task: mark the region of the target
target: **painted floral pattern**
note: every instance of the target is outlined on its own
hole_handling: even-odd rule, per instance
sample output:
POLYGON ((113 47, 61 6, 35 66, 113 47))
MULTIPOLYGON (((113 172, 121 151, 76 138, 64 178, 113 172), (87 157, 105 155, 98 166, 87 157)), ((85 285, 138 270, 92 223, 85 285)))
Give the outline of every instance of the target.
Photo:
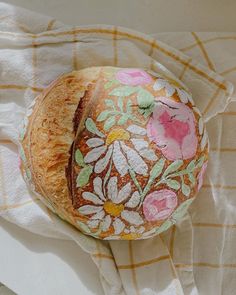
POLYGON ((99 106, 91 110, 85 121, 83 135, 77 140, 75 152, 76 180, 74 189, 80 201, 76 204, 78 213, 86 219, 81 226, 86 233, 106 239, 127 239, 146 238, 164 231, 185 213, 197 190, 201 187, 204 172, 206 168, 208 137, 200 113, 193 110, 194 103, 190 94, 180 86, 164 79, 151 76, 142 69, 117 69, 104 78, 104 92, 99 102, 99 106))
POLYGON ((152 80, 151 76, 144 71, 145 70, 137 69, 122 69, 124 70, 119 70, 116 75, 117 80, 123 84, 127 85, 131 85, 133 86, 147 84, 151 82, 152 80))
POLYGON ((143 203, 143 209, 144 215, 147 221, 151 221, 164 220, 168 218, 174 210, 177 205, 177 197, 176 193, 171 190, 165 189, 161 189, 163 190, 155 191, 153 192, 146 196, 146 197, 143 203))
POLYGON ((195 118, 191 109, 187 106, 185 104, 176 102, 168 98, 161 97, 156 101, 156 105, 147 126, 147 132, 150 140, 154 141, 165 157, 170 160, 183 159, 187 159, 191 158, 195 155, 197 148, 198 141, 196 133, 195 122, 195 118))

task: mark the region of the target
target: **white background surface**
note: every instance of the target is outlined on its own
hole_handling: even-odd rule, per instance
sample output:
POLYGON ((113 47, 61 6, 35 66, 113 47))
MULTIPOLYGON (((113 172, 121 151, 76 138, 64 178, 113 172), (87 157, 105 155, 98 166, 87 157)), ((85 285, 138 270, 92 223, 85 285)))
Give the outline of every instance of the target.
POLYGON ((236 7, 236 0, 8 0, 2 2, 10 3, 52 16, 65 23, 73 25, 104 23, 118 25, 132 28, 147 33, 178 31, 236 31, 236 23, 235 19, 236 7))
MULTIPOLYGON (((139 31, 150 33, 170 31, 236 31, 236 23, 235 19, 236 5, 236 0, 119 0, 32 0, 11 0, 3 2, 14 4, 42 13, 49 15, 67 24, 76 25, 102 23, 118 25, 129 27, 139 31)), ((91 260, 74 242, 48 239, 30 233, 6 222, 1 219, 0 238, 0 281, 7 285, 20 295, 74 295, 102 294, 97 269, 91 260)))

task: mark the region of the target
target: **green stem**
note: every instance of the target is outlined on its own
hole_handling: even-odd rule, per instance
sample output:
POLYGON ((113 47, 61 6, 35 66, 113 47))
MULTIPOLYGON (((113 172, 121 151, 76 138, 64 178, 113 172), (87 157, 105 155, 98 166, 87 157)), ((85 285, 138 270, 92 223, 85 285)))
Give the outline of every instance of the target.
POLYGON ((140 194, 142 197, 143 192, 141 187, 138 181, 135 176, 135 173, 131 167, 129 167, 129 172, 130 176, 132 179, 140 194))

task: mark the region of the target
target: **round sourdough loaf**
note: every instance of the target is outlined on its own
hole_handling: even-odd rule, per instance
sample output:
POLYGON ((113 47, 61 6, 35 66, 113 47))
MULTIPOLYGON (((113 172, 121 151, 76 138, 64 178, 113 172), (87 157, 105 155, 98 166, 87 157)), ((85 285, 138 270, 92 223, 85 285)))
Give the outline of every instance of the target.
POLYGON ((195 105, 191 95, 184 86, 175 81, 142 69, 107 67, 92 67, 60 76, 33 103, 28 110, 21 133, 21 169, 25 179, 33 191, 38 194, 42 201, 58 215, 85 233, 101 239, 141 239, 153 236, 164 231, 182 217, 202 186, 203 176, 207 166, 208 152, 208 138, 201 114, 195 105))

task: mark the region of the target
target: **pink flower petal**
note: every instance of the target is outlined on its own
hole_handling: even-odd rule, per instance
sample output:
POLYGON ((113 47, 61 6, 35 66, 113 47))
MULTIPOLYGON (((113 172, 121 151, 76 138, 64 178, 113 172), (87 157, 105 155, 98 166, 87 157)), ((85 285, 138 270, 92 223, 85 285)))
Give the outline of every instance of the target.
POLYGON ((204 175, 206 171, 208 162, 205 162, 202 167, 198 175, 198 191, 200 190, 203 184, 203 181, 204 175))
POLYGON ((147 132, 149 139, 155 142, 157 146, 162 152, 165 157, 170 160, 184 159, 188 159, 194 156, 196 152, 197 148, 198 140, 196 135, 195 124, 195 119, 194 115, 192 111, 189 107, 182 103, 177 102, 165 97, 161 97, 157 99, 157 104, 155 108, 152 116, 149 121, 147 125, 147 132))
POLYGON ((147 74, 144 70, 131 68, 129 69, 123 69, 117 72, 116 77, 116 79, 120 81, 122 84, 135 86, 137 85, 141 85, 150 83, 152 80, 151 76, 147 74))
POLYGON ((145 217, 147 221, 152 221, 163 220, 169 217, 177 205, 177 197, 176 193, 170 190, 166 189, 162 189, 162 190, 152 192, 144 199, 143 206, 143 212, 145 217))

